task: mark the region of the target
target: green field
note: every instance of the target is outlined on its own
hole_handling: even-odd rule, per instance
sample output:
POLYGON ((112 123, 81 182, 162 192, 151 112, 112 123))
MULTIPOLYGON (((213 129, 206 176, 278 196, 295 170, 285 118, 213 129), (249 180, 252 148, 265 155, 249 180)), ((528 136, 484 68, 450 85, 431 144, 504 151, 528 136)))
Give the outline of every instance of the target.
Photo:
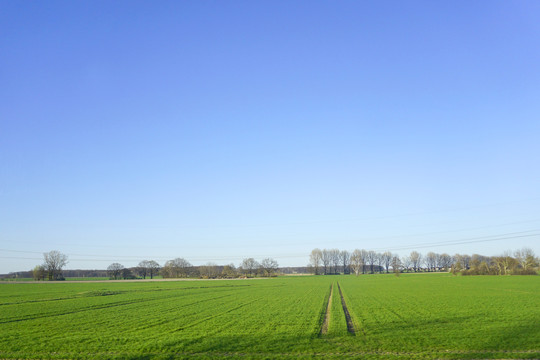
POLYGON ((298 277, 283 277, 268 279, 211 281, 67 283, 20 283, 0 284, 0 358, 62 359, 83 358, 117 359, 232 358, 378 358, 395 359, 418 358, 470 359, 487 358, 540 358, 540 277, 532 276, 453 276, 446 274, 405 274, 399 277, 388 275, 298 277), (344 304, 349 316, 345 317, 344 304))

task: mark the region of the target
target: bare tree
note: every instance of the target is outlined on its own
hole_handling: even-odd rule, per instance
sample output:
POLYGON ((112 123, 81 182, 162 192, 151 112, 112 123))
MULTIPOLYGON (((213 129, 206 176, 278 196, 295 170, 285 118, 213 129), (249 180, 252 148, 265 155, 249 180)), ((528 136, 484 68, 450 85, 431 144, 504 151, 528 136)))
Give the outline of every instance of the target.
POLYGON ((538 262, 535 256, 535 254, 533 250, 525 247, 515 252, 514 255, 516 259, 524 270, 527 270, 533 267, 537 266, 538 262))
POLYGON ((405 271, 410 272, 411 264, 412 264, 411 260, 409 256, 405 256, 401 258, 402 267, 403 267, 405 271))
POLYGON ((362 249, 361 251, 360 249, 360 254, 362 262, 362 273, 365 274, 366 269, 366 265, 368 261, 368 251, 364 249, 362 249))
POLYGON ((393 255, 392 254, 391 252, 387 251, 381 255, 382 262, 386 270, 386 274, 387 273, 389 272, 389 268, 391 264, 393 255))
POLYGON ((143 277, 143 279, 146 279, 149 264, 147 263, 150 261, 146 260, 144 260, 139 263, 137 268, 136 269, 138 275, 143 277))
POLYGON ((178 277, 178 273, 176 268, 172 263, 171 264, 172 260, 167 260, 164 265, 161 269, 161 274, 163 278, 176 278, 178 277))
POLYGON ((454 262, 453 267, 454 271, 467 270, 471 267, 470 266, 471 256, 466 254, 455 254, 454 257, 454 262))
POLYGON ((43 266, 47 272, 49 280, 57 280, 62 279, 62 268, 68 263, 68 259, 67 255, 63 254, 58 251, 54 250, 44 254, 44 264, 43 266))
POLYGON ((402 265, 399 256, 393 256, 391 260, 391 264, 393 271, 398 277, 402 267, 402 265))
POLYGON ((380 272, 378 273, 382 273, 383 272, 383 268, 384 262, 383 254, 379 253, 376 253, 376 262, 378 269, 376 269, 380 272))
POLYGON ((463 254, 462 256, 461 254, 461 261, 464 269, 468 269, 470 268, 470 264, 471 256, 467 254, 463 254))
POLYGON ((422 257, 421 254, 416 251, 412 251, 410 255, 409 256, 414 272, 416 272, 420 270, 420 265, 422 261, 422 257))
POLYGON ((448 270, 452 265, 453 260, 451 256, 445 253, 438 255, 438 267, 444 269, 445 271, 449 271, 448 270))
POLYGON ((158 274, 160 267, 158 263, 156 261, 152 260, 144 260, 139 263, 138 267, 138 271, 141 277, 142 275, 145 280, 146 276, 150 276, 151 279, 156 275, 158 274))
POLYGON ((331 266, 331 262, 332 260, 330 251, 326 249, 323 249, 322 252, 322 262, 324 273, 324 275, 326 275, 332 270, 328 268, 332 267, 331 266))
POLYGON ((263 259, 260 265, 260 269, 262 270, 263 275, 269 277, 273 275, 277 271, 278 267, 279 266, 277 261, 271 258, 266 258, 264 259, 263 259))
POLYGON ((253 276, 259 267, 259 265, 257 261, 253 258, 244 258, 240 266, 240 269, 241 267, 243 273, 247 276, 253 276))
POLYGON ((310 264, 314 271, 315 276, 320 274, 320 269, 322 262, 322 252, 320 249, 316 248, 317 249, 313 249, 310 255, 310 264))
POLYGON ((331 262, 333 270, 332 273, 334 274, 338 274, 338 269, 340 265, 340 251, 337 249, 332 249, 330 250, 331 262))
POLYGON ((210 262, 202 266, 199 266, 199 272, 201 277, 203 278, 212 279, 217 277, 219 273, 217 264, 210 262))
POLYGON ((374 272, 374 266, 377 259, 377 254, 373 251, 368 251, 367 254, 367 262, 370 268, 370 273, 373 274, 374 272))
POLYGON ((343 274, 349 274, 350 272, 349 264, 350 262, 350 253, 346 250, 344 250, 340 252, 340 257, 343 268, 343 274))
POLYGON ((175 258, 175 259, 167 261, 162 269, 162 276, 165 278, 172 278, 187 277, 189 274, 189 269, 193 266, 188 261, 182 258, 175 258))
POLYGON ((120 278, 121 278, 123 269, 124 269, 124 266, 118 263, 114 263, 110 265, 109 265, 107 269, 107 273, 108 273, 110 278, 116 280, 120 278))
POLYGON ((428 252, 424 260, 426 267, 428 270, 429 271, 435 271, 435 269, 437 265, 437 260, 438 256, 436 253, 432 252, 428 252))
POLYGON ((360 271, 363 271, 364 265, 362 254, 360 250, 356 249, 355 249, 352 254, 350 258, 350 266, 352 270, 355 274, 357 276, 359 275, 360 271))

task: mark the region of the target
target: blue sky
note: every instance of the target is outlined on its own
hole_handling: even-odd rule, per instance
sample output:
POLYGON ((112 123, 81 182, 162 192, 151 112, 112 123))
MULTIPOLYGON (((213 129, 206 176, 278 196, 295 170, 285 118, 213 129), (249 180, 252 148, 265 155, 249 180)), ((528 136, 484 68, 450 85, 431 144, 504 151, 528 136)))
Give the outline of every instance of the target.
POLYGON ((527 246, 540 253, 540 77, 540 3, 533 1, 340 1, 308 1, 74 2, 0 1, 0 273, 29 269, 41 262, 43 252, 58 250, 70 256, 69 268, 105 268, 114 261, 130 267, 147 258, 163 262, 181 256, 197 265, 209 262, 238 264, 244 257, 273 257, 283 266, 304 266, 312 248, 391 250, 403 256, 412 250, 493 255, 527 246))

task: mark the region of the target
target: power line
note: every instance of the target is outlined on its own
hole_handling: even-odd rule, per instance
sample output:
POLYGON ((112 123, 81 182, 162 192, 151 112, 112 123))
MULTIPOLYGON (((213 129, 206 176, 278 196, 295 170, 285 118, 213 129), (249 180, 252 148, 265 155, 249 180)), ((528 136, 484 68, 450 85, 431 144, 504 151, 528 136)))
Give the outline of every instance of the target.
POLYGON ((420 244, 413 246, 397 247, 393 247, 381 249, 378 249, 378 251, 389 250, 396 250, 394 251, 402 250, 406 250, 426 248, 434 247, 458 245, 475 243, 488 242, 521 238, 529 237, 540 236, 540 233, 536 233, 532 234, 520 235, 506 237, 492 238, 477 238, 480 240, 472 240, 464 241, 457 240, 446 242, 426 244, 420 244))
POLYGON ((520 234, 524 234, 532 232, 536 232, 540 231, 540 229, 532 229, 530 230, 514 232, 492 235, 488 235, 473 237, 459 239, 439 241, 425 243, 421 243, 405 245, 400 246, 392 247, 398 249, 404 247, 408 248, 412 247, 421 246, 431 246, 444 245, 448 245, 454 242, 471 241, 482 239, 487 239, 497 237, 501 237, 512 236, 520 234))
MULTIPOLYGON (((404 250, 425 248, 434 247, 460 245, 465 244, 506 240, 529 237, 540 236, 540 233, 526 234, 526 233, 540 230, 536 229, 526 231, 487 236, 461 239, 446 241, 431 243, 426 243, 406 246, 377 249, 377 251, 390 250, 404 250)), ((191 258, 192 261, 227 261, 240 259, 243 256, 234 255, 229 256, 207 257, 199 257, 191 258)), ((305 258, 308 254, 276 254, 256 255, 250 256, 259 258, 266 257, 274 257, 279 259, 286 258, 305 258)), ((69 261, 100 262, 111 262, 118 261, 118 258, 99 259, 81 258, 76 258, 69 261)), ((2 256, 0 258, 5 259, 36 260, 43 260, 40 258, 21 257, 11 256, 2 256)), ((24 253, 25 251, 10 250, 4 249, 0 249, 0 251, 15 252, 20 252, 24 253)), ((154 259, 161 260, 167 260, 163 257, 153 257, 154 259)), ((131 256, 138 259, 148 258, 148 256, 145 257, 131 256)), ((33 254, 38 252, 29 252, 33 254)))
MULTIPOLYGON (((368 241, 394 239, 408 238, 451 233, 474 230, 486 229, 511 225, 530 223, 540 221, 540 219, 532 219, 523 221, 511 222, 492 225, 447 230, 421 233, 373 237, 359 238, 347 240, 340 240, 339 243, 350 243, 362 241, 368 241)), ((110 257, 110 255, 94 254, 88 254, 72 253, 68 256, 96 257, 97 258, 110 257)), ((43 254, 43 251, 30 251, 20 250, 0 249, 0 251, 15 252, 33 254, 43 254)), ((309 245, 315 242, 310 242, 294 243, 289 241, 285 244, 278 245, 280 246, 292 246, 309 245)), ((132 259, 140 259, 140 256, 126 255, 117 255, 116 258, 129 260, 132 259)), ((226 247, 227 249, 236 248, 244 248, 247 246, 243 244, 232 245, 228 244, 221 247, 226 247)), ((84 247, 98 248, 106 250, 112 247, 108 246, 86 246, 84 247)), ((203 249, 207 249, 207 246, 189 246, 190 251, 198 248, 203 249)), ((403 248, 409 248, 417 246, 423 246, 427 244, 423 243, 422 244, 410 245, 404 245, 403 248)), ((63 246, 69 246, 73 244, 65 244, 63 246)), ((322 241, 317 241, 314 243, 319 243, 322 241)), ((528 230, 532 232, 537 230, 528 230)), ((220 246, 214 246, 214 248, 220 247, 220 246)), ((399 249, 401 247, 395 247, 399 249)))

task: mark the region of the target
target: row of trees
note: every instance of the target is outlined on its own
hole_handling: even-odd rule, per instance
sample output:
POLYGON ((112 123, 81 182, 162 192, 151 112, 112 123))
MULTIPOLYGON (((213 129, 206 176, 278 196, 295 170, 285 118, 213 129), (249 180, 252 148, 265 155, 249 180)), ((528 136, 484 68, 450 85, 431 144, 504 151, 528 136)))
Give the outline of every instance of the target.
POLYGON ((346 250, 332 249, 316 249, 311 250, 308 267, 310 272, 316 275, 344 274, 377 273, 388 272, 392 271, 396 273, 405 272, 421 272, 450 271, 466 275, 473 274, 535 274, 539 261, 531 249, 525 248, 514 252, 513 257, 509 251, 500 256, 489 257, 476 254, 472 255, 457 254, 452 256, 445 253, 439 254, 430 251, 425 255, 413 250, 409 255, 401 257, 388 251, 381 253, 360 249, 350 252, 346 250))
POLYGON ((266 258, 259 262, 252 258, 245 258, 237 268, 233 263, 224 266, 220 266, 214 263, 210 263, 200 266, 193 266, 186 260, 182 258, 178 258, 167 261, 161 271, 162 277, 167 278, 198 277, 205 278, 234 278, 242 276, 246 277, 263 276, 267 277, 274 276, 278 269, 278 262, 271 258, 266 258))
MULTIPOLYGON (((267 277, 274 276, 278 269, 278 262, 271 258, 266 258, 259 262, 252 258, 245 258, 238 267, 232 264, 221 266, 211 262, 201 266, 194 266, 188 261, 182 258, 176 258, 166 262, 162 268, 158 262, 151 260, 143 260, 136 267, 128 268, 119 263, 115 262, 108 266, 107 273, 110 278, 115 280, 120 279, 134 279, 138 277, 153 279, 156 275, 161 274, 163 278, 182 278, 189 277, 212 278, 234 278, 242 276, 246 277, 263 276, 267 277)), ((44 263, 35 267, 31 272, 35 280, 63 280, 62 269, 68 262, 68 256, 57 251, 52 251, 44 254, 44 263)))
POLYGON ((196 277, 209 279, 216 278, 236 278, 242 276, 246 277, 263 276, 267 277, 274 276, 278 269, 278 264, 276 260, 269 258, 264 259, 259 263, 253 258, 245 258, 237 268, 234 264, 220 266, 214 263, 210 263, 200 266, 193 266, 190 262, 183 258, 176 258, 166 262, 162 268, 155 260, 147 260, 141 261, 137 267, 128 270, 118 263, 114 263, 109 266, 107 270, 111 279, 132 278, 134 273, 143 278, 150 277, 151 279, 159 273, 164 278, 179 278, 196 277))
MULTIPOLYGON (((416 272, 450 271, 456 274, 477 275, 536 274, 538 270, 539 260, 531 249, 525 248, 512 252, 508 251, 498 256, 491 256, 459 254, 451 255, 445 253, 441 254, 430 252, 424 255, 416 251, 412 251, 409 255, 401 257, 388 251, 380 253, 361 249, 357 249, 351 252, 337 249, 313 249, 309 258, 308 271, 316 275, 345 274, 387 273, 416 272)), ((234 264, 219 266, 213 262, 200 266, 194 266, 188 261, 182 258, 176 258, 166 262, 162 268, 158 262, 151 260, 145 260, 140 262, 137 267, 127 268, 118 263, 111 264, 107 269, 107 273, 111 279, 133 279, 139 277, 153 279, 156 275, 161 274, 163 278, 181 278, 188 277, 211 278, 229 278, 263 276, 267 277, 275 275, 278 269, 278 262, 270 257, 259 262, 252 258, 245 258, 237 268, 234 264)), ((63 280, 62 269, 68 262, 68 257, 57 251, 52 251, 44 254, 44 263, 35 267, 32 272, 34 280, 63 280)))
POLYGON ((513 252, 507 251, 498 256, 483 256, 475 253, 471 256, 458 254, 454 256, 454 262, 451 271, 454 273, 460 273, 464 275, 536 275, 540 261, 531 249, 526 248, 513 252))
MULTIPOLYGON (((310 272, 316 275, 326 275, 342 273, 347 274, 353 273, 357 275, 361 273, 389 272, 389 268, 396 269, 401 262, 400 258, 390 252, 378 253, 374 251, 361 250, 357 249, 352 252, 346 250, 332 249, 319 249, 317 248, 312 250, 308 266, 310 272)), ((415 261, 415 270, 417 265, 415 261)))

